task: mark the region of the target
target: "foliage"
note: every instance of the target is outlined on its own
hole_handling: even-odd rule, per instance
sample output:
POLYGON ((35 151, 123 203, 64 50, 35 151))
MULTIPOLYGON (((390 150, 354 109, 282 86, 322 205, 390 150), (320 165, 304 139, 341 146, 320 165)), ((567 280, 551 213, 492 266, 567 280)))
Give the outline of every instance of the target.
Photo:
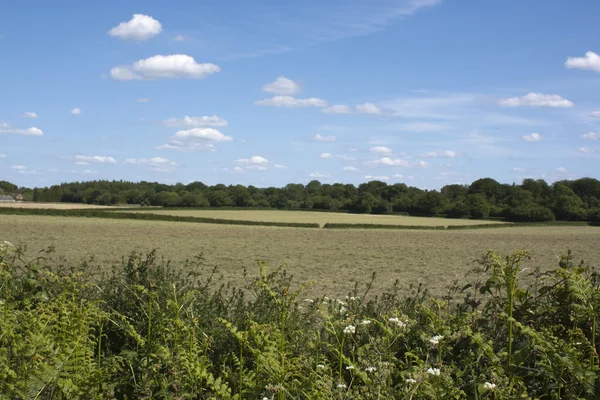
POLYGON ((107 275, 94 279, 87 273, 98 268, 91 260, 74 269, 55 259, 49 250, 29 262, 24 251, 4 241, 0 246, 0 399, 105 399, 120 398, 161 399, 463 399, 590 399, 600 394, 598 346, 598 313, 600 309, 600 278, 592 267, 574 261, 570 253, 560 259, 558 268, 546 273, 521 267, 530 256, 524 251, 504 257, 490 251, 481 261, 476 277, 465 285, 452 285, 444 298, 431 298, 421 289, 403 296, 395 286, 379 295, 372 295, 375 276, 363 288, 355 286, 346 299, 300 298, 305 286, 295 286, 291 277, 281 268, 271 271, 261 262, 257 277, 245 272, 248 284, 242 291, 220 283, 216 270, 206 266, 201 254, 179 269, 152 253, 145 255, 133 253, 107 275), (521 286, 520 279, 528 273, 535 279, 530 287, 521 286))
MULTIPOLYGON (((438 190, 424 190, 399 183, 390 185, 380 181, 371 181, 356 186, 349 184, 323 184, 315 179, 307 184, 289 184, 282 188, 269 187, 259 188, 252 186, 218 184, 210 187, 200 182, 169 185, 151 182, 101 181, 75 182, 34 189, 19 188, 26 198, 38 202, 64 202, 109 205, 122 204, 134 204, 171 207, 260 207, 283 209, 306 209, 380 214, 392 212, 426 216, 442 213, 454 218, 472 218, 503 217, 510 222, 537 222, 559 220, 577 221, 590 219, 590 211, 600 207, 600 181, 592 178, 583 178, 571 181, 560 181, 550 185, 542 180, 525 179, 520 185, 502 184, 490 178, 484 178, 467 185, 447 185, 438 190)), ((0 190, 16 191, 16 187, 8 182, 0 182, 0 190)))

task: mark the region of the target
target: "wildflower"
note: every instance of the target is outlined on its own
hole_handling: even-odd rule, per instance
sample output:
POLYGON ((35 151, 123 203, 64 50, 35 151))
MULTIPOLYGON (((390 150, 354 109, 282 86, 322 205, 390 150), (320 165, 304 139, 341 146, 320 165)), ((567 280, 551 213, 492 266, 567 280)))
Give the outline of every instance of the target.
POLYGON ((310 299, 309 300, 308 298, 304 300, 305 302, 310 303, 314 303, 314 300, 310 299))
POLYGON ((377 368, 373 366, 372 366, 365 368, 365 371, 370 373, 378 371, 377 370, 377 368))
POLYGON ((345 303, 341 300, 338 299, 336 300, 338 304, 343 305, 345 305, 345 303))
POLYGON ((404 381, 408 384, 414 384, 418 382, 415 379, 409 378, 404 381))
POLYGON ((398 318, 396 317, 392 317, 391 319, 390 317, 388 321, 393 324, 394 324, 400 328, 404 328, 406 327, 406 323, 405 323, 398 318))
POLYGON ((428 340, 432 345, 436 346, 440 343, 438 342, 444 338, 442 335, 437 335, 428 340))
POLYGON ((348 367, 347 365, 345 369, 348 370, 354 370, 355 368, 354 366, 350 365, 348 367))
POLYGON ((338 384, 337 387, 339 389, 343 389, 347 388, 347 385, 342 383, 340 384, 338 384))
POLYGON ((483 386, 485 390, 490 390, 490 391, 495 389, 496 388, 496 384, 488 382, 485 382, 483 386))
POLYGON ((326 368, 325 367, 325 365, 321 364, 319 364, 318 363, 317 368, 322 369, 326 368))
POLYGON ((341 307, 339 311, 341 315, 342 314, 343 314, 347 311, 345 307, 341 307))
POLYGON ((440 370, 439 368, 429 368, 427 371, 428 374, 436 376, 439 376, 441 371, 440 370))
POLYGON ((348 334, 354 334, 356 331, 356 327, 352 325, 349 325, 344 328, 343 333, 348 334))
POLYGON ((328 301, 331 299, 329 297, 325 296, 324 295, 323 299, 328 301))
POLYGON ((367 325, 371 324, 371 320, 365 320, 367 319, 363 320, 359 323, 362 325, 367 325))

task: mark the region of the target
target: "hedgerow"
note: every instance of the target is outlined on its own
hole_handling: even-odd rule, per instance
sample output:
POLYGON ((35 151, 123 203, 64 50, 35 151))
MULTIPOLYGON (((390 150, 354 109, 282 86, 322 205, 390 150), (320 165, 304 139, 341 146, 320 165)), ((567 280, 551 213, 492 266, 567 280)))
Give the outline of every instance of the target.
POLYGON ((50 249, 30 261, 23 250, 4 241, 0 250, 0 399, 407 399, 593 399, 599 394, 598 315, 600 308, 600 281, 595 269, 582 262, 576 263, 570 253, 560 258, 558 267, 545 273, 523 267, 530 255, 522 251, 503 257, 491 251, 481 259, 474 281, 451 285, 445 297, 431 297, 420 287, 404 294, 396 287, 373 294, 375 276, 363 287, 356 285, 344 299, 302 296, 307 285, 296 285, 284 269, 269 270, 265 263, 259 263, 257 275, 245 271, 248 285, 238 290, 221 282, 217 270, 207 267, 200 255, 177 268, 154 254, 133 253, 101 278, 89 278, 98 267, 91 260, 75 267, 54 259, 50 249), (533 284, 524 287, 519 280, 529 274, 533 284))

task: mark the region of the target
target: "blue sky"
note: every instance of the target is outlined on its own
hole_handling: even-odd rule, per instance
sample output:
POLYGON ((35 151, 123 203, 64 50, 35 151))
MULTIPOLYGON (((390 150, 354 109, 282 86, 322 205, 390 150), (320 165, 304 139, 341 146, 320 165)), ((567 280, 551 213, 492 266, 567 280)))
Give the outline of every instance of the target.
POLYGON ((504 182, 520 182, 525 176, 553 181, 588 176, 600 178, 600 23, 600 2, 585 0, 518 0, 496 1, 464 0, 376 0, 234 1, 222 2, 170 1, 84 2, 60 1, 0 2, 0 178, 26 186, 42 186, 74 180, 111 179, 215 183, 275 186, 308 181, 359 183, 375 178, 430 189, 453 183, 468 183, 485 176, 504 182))

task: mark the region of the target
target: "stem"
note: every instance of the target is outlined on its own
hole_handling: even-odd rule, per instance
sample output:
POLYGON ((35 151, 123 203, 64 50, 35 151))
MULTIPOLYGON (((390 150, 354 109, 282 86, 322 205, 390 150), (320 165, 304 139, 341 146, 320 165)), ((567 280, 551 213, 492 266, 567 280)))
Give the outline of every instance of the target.
POLYGON ((342 372, 343 360, 343 352, 345 341, 345 334, 343 333, 340 349, 339 360, 339 381, 342 382, 343 380, 342 372))
POLYGON ((241 341, 240 344, 240 376, 239 399, 243 399, 243 368, 244 370, 243 363, 243 346, 241 341))
POLYGON ((591 335, 592 333, 591 341, 592 347, 592 351, 590 363, 590 368, 593 369, 595 365, 595 358, 597 353, 596 350, 596 340, 597 322, 597 318, 595 312, 592 317, 592 330, 591 335))
MULTIPOLYGON (((101 349, 102 339, 103 329, 103 325, 101 322, 99 328, 99 333, 97 351, 97 359, 98 357, 97 364, 98 374, 100 377, 101 367, 101 349)), ((102 385, 99 381, 98 388, 98 395, 100 395, 101 389, 101 385, 102 385)))

